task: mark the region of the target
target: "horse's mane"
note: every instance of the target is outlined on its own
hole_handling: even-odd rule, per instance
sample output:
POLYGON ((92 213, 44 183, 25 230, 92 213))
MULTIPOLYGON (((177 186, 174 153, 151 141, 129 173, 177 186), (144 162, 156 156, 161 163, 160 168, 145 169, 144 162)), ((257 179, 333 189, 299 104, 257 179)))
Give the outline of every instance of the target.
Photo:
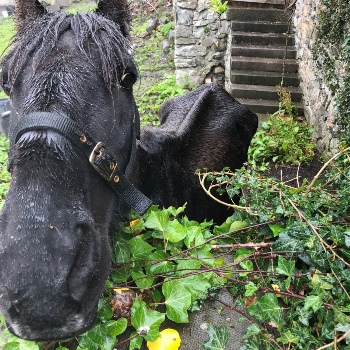
POLYGON ((32 56, 33 68, 33 74, 40 71, 40 66, 51 53, 57 48, 60 38, 67 30, 71 30, 74 35, 77 47, 81 50, 81 53, 90 59, 92 64, 94 64, 93 60, 90 56, 89 50, 86 44, 92 42, 96 47, 100 57, 101 73, 106 84, 110 88, 114 85, 118 84, 118 76, 132 59, 131 56, 131 44, 128 39, 123 36, 118 25, 100 15, 93 13, 83 14, 79 13, 75 15, 58 12, 53 14, 47 14, 38 18, 33 22, 20 28, 11 43, 11 50, 1 60, 0 65, 8 71, 7 81, 11 87, 20 73, 27 63, 28 57, 32 56))

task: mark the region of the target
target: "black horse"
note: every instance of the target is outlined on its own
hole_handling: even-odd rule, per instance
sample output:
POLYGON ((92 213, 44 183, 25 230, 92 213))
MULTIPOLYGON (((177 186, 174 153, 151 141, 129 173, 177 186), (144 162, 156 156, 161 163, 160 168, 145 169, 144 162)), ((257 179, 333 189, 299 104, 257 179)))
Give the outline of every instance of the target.
POLYGON ((140 132, 138 114, 132 94, 132 87, 137 78, 137 70, 132 59, 129 32, 130 17, 126 0, 100 0, 96 13, 71 15, 60 12, 48 15, 37 0, 17 0, 15 9, 18 32, 9 52, 2 60, 2 86, 11 98, 13 108, 10 127, 11 147, 9 154, 9 168, 12 174, 10 189, 0 219, 0 309, 11 331, 22 338, 40 340, 67 338, 87 331, 94 321, 99 296, 109 273, 111 259, 109 234, 116 226, 116 222, 132 207, 142 213, 149 207, 150 201, 136 187, 142 190, 157 203, 164 205, 189 203, 189 216, 198 219, 215 217, 218 222, 229 214, 199 192, 199 185, 193 172, 199 167, 219 170, 225 165, 237 168, 246 160, 247 148, 257 126, 257 117, 242 106, 216 85, 204 86, 184 97, 168 101, 161 111, 162 124, 161 128, 145 128, 137 145, 140 132))

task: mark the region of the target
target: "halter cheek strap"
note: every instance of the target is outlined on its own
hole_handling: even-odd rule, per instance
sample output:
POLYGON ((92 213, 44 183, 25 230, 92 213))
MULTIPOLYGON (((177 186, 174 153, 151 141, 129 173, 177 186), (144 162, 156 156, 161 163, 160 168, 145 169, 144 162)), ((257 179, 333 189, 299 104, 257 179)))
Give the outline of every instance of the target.
MULTIPOLYGON (((96 142, 90 134, 80 128, 78 124, 72 120, 64 116, 57 113, 45 112, 34 112, 20 119, 14 129, 11 138, 11 145, 16 144, 21 136, 25 133, 31 131, 45 130, 49 129, 57 132, 69 139, 72 144, 80 149, 93 167, 108 183, 117 195, 121 197, 128 205, 142 215, 152 204, 151 200, 138 190, 125 176, 118 167, 117 157, 101 142, 96 142)), ((134 148, 131 153, 135 152, 134 148)))

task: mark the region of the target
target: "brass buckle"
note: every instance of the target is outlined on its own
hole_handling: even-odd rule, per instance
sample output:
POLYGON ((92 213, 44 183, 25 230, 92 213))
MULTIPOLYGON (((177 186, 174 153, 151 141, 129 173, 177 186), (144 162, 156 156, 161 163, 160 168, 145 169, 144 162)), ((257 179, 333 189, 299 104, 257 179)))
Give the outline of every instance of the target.
POLYGON ((112 181, 116 175, 117 169, 117 163, 116 158, 112 152, 106 147, 104 143, 100 142, 98 142, 95 146, 93 150, 90 155, 89 160, 90 163, 93 167, 102 177, 108 181, 112 181), (98 157, 102 155, 102 149, 109 155, 110 159, 106 165, 106 169, 110 170, 110 172, 97 165, 95 161, 98 157))

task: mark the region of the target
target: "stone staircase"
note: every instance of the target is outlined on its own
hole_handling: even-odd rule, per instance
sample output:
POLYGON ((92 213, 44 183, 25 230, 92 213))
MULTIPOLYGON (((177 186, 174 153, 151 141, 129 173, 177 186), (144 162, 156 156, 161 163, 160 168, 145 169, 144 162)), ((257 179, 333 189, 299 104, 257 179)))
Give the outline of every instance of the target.
POLYGON ((279 98, 277 92, 277 86, 282 85, 291 94, 292 100, 299 108, 299 116, 303 114, 301 101, 302 95, 299 89, 298 64, 296 57, 296 51, 292 26, 289 22, 292 13, 285 9, 285 0, 260 0, 242 1, 229 1, 229 8, 226 16, 231 22, 232 41, 231 46, 231 81, 230 88, 232 96, 257 114, 271 114, 277 111, 279 98))

